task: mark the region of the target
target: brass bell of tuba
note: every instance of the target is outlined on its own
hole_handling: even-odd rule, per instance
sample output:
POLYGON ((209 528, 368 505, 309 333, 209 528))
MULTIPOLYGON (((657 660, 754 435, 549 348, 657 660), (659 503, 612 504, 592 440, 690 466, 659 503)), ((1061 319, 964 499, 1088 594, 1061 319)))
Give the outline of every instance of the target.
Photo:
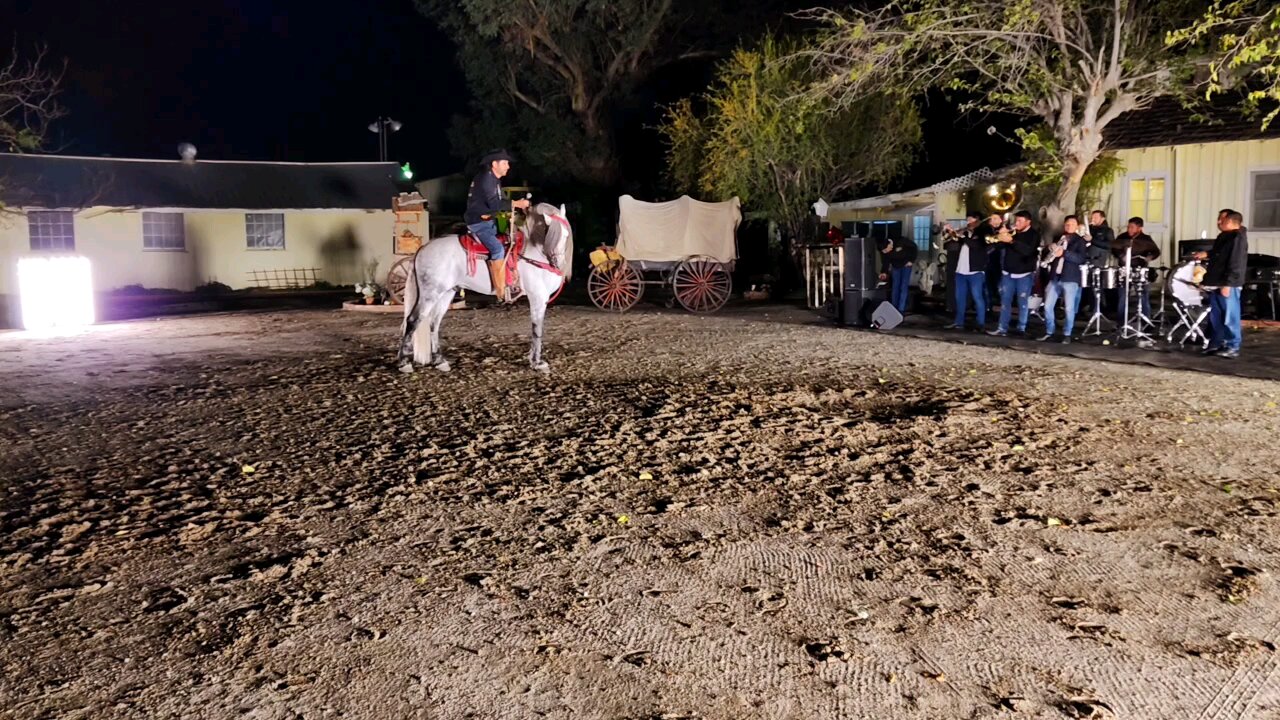
POLYGON ((1017 207, 1023 197, 1020 185, 1015 182, 997 182, 983 187, 975 188, 971 196, 971 206, 976 206, 982 210, 985 215, 996 214, 1003 215, 1017 207))

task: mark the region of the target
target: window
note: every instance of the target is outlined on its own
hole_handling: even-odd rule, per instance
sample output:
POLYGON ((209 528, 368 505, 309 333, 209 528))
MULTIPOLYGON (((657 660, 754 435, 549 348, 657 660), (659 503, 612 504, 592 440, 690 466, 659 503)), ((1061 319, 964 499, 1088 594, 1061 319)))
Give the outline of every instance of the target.
POLYGON ((31 250, 75 250, 74 221, 74 213, 70 211, 32 211, 27 214, 31 250))
POLYGON ((180 213, 143 212, 143 250, 185 250, 185 230, 184 215, 180 213))
POLYGON ((1128 181, 1128 215, 1125 219, 1135 216, 1144 218, 1145 226, 1163 226, 1166 222, 1166 178, 1157 176, 1155 177, 1130 177, 1128 181))
POLYGON ((246 218, 246 226, 247 248, 261 250, 285 250, 284 221, 283 213, 247 213, 246 218))
POLYGON ((1280 170, 1251 173, 1251 194, 1250 215, 1248 219, 1248 228, 1262 230, 1273 230, 1280 229, 1280 170))
POLYGON ((927 252, 930 248, 932 217, 931 215, 914 215, 912 225, 913 239, 915 244, 919 250, 927 252))

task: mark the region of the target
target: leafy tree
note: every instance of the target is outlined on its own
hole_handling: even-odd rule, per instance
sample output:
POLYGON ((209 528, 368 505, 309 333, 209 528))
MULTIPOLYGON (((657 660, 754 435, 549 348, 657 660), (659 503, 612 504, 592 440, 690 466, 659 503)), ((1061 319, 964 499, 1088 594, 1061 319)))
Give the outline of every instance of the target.
POLYGON ((41 48, 31 60, 21 60, 15 47, 9 60, 0 66, 0 147, 9 152, 33 152, 40 149, 45 142, 49 125, 65 113, 56 100, 63 72, 53 72, 44 67, 46 52, 41 48))
POLYGON ((676 189, 716 200, 738 195, 746 206, 777 222, 788 238, 798 238, 816 197, 834 198, 868 186, 880 185, 899 176, 909 165, 921 141, 921 124, 913 103, 898 97, 870 97, 832 113, 822 101, 802 94, 814 77, 805 65, 780 61, 796 50, 795 44, 768 39, 754 49, 739 49, 718 66, 715 83, 699 101, 706 109, 699 113, 688 98, 668 107, 660 130, 667 143, 668 176, 676 189))
POLYGON ((621 179, 612 115, 638 84, 662 66, 706 55, 710 44, 723 41, 723 34, 703 32, 717 14, 716 4, 679 3, 667 0, 418 0, 419 9, 446 29, 460 46, 460 63, 477 100, 470 117, 456 120, 453 138, 461 154, 470 155, 499 143, 513 145, 523 159, 554 176, 557 172, 575 179, 602 186, 613 186, 621 179))
POLYGON ((1166 42, 1173 48, 1190 46, 1206 48, 1213 56, 1205 89, 1207 99, 1222 92, 1234 83, 1254 80, 1253 86, 1246 91, 1245 98, 1247 109, 1262 115, 1262 126, 1265 130, 1280 114, 1280 6, 1272 0, 1215 0, 1207 11, 1192 24, 1169 33, 1166 42), (1268 100, 1276 104, 1267 112, 1262 105, 1268 100))
POLYGON ((875 92, 915 95, 936 87, 964 94, 964 109, 1009 113, 1041 121, 1044 129, 1023 134, 1023 146, 1037 142, 1052 162, 1051 172, 1059 177, 1057 190, 1041 214, 1053 226, 1075 209, 1083 175, 1103 151, 1107 126, 1125 113, 1147 107, 1156 98, 1185 92, 1193 75, 1193 51, 1171 52, 1164 42, 1168 31, 1184 26, 1204 8, 1192 0, 896 0, 877 10, 818 9, 803 14, 822 28, 814 46, 795 53, 792 60, 813 63, 820 78, 812 93, 837 107, 848 106, 875 92))

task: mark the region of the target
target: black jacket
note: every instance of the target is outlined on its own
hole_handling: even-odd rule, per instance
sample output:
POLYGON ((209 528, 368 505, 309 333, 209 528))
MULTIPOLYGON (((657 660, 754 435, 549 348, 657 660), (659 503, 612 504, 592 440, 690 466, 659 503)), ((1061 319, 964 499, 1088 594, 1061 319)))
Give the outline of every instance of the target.
POLYGON ((1109 252, 1115 238, 1115 233, 1105 221, 1100 225, 1096 226, 1090 225, 1088 229, 1091 237, 1091 241, 1089 247, 1091 255, 1100 251, 1105 252, 1109 252))
POLYGON ((969 273, 978 273, 986 271, 988 259, 987 245, 985 241, 985 236, 976 234, 961 238, 961 242, 957 244, 955 254, 958 273, 958 265, 961 249, 965 247, 969 248, 969 273))
POLYGON ((903 239, 896 239, 893 244, 893 248, 888 254, 883 255, 882 266, 894 269, 900 269, 906 266, 907 263, 914 263, 917 257, 918 250, 914 242, 903 239))
POLYGON ((1135 266, 1144 267, 1160 257, 1161 253, 1157 245, 1149 235, 1142 233, 1132 237, 1126 232, 1117 237, 1112 247, 1112 252, 1122 265, 1127 250, 1132 247, 1131 263, 1135 266))
POLYGON ((475 176, 469 188, 467 204, 463 219, 468 225, 475 224, 492 219, 496 213, 511 210, 511 202, 504 198, 499 180, 490 169, 485 169, 475 176))
POLYGON ((1028 230, 1014 234, 1012 243, 1004 244, 1005 251, 1003 265, 1003 271, 1010 274, 1018 274, 1034 272, 1036 268, 1040 250, 1040 237, 1037 231, 1029 228, 1028 230))
POLYGON ((1086 244, 1084 239, 1077 234, 1066 236, 1068 240, 1066 248, 1062 258, 1052 260, 1049 269, 1050 280, 1059 280, 1065 283, 1081 283, 1082 278, 1081 267, 1086 261, 1086 244), (1058 272, 1059 260, 1062 260, 1062 271, 1058 272))
POLYGON ((1245 228, 1227 232, 1219 233, 1208 255, 1208 264, 1201 284, 1208 287, 1244 287, 1248 257, 1248 243, 1245 228))

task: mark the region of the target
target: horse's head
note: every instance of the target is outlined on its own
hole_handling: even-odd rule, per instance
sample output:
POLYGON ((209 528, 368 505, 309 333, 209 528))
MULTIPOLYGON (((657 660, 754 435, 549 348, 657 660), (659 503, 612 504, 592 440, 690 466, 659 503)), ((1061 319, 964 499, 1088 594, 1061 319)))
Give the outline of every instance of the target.
POLYGON ((548 203, 540 203, 530 209, 528 216, 531 223, 530 240, 532 244, 540 246, 550 262, 558 268, 565 275, 566 281, 570 278, 572 266, 573 243, 572 228, 565 214, 565 209, 563 205, 558 208, 548 203))

